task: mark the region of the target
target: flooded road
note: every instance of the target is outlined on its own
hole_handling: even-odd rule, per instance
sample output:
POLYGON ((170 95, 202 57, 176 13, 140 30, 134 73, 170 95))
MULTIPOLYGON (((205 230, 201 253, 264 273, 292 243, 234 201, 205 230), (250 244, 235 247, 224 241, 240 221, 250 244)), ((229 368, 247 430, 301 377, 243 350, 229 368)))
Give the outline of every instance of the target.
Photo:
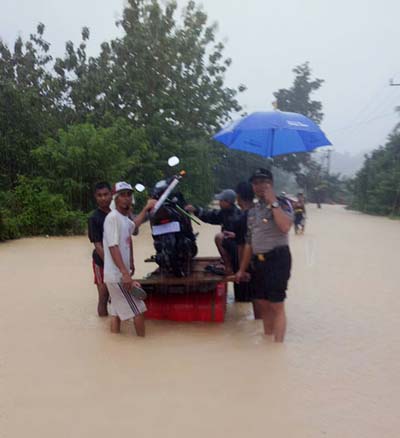
MULTIPOLYGON (((234 304, 230 293, 226 322, 222 324, 198 323, 147 322, 147 338, 134 337, 131 323, 125 324, 121 336, 109 333, 109 320, 96 317, 96 294, 90 262, 91 249, 87 237, 26 239, 0 244, 1 305, 0 310, 0 436, 8 438, 31 437, 92 437, 129 436, 173 438, 180 437, 244 437, 251 434, 281 438, 323 437, 346 438, 400 437, 399 403, 400 399, 400 289, 398 277, 400 254, 400 222, 349 212, 338 206, 324 206, 320 211, 311 207, 305 236, 291 236, 294 267, 287 300, 288 330, 285 343, 280 345, 263 336, 261 322, 252 320, 250 304, 234 304)), ((155 267, 142 261, 154 252, 147 224, 134 241, 137 274, 141 276, 155 267)), ((203 224, 199 229, 200 255, 216 255, 212 237, 218 228, 203 224)))

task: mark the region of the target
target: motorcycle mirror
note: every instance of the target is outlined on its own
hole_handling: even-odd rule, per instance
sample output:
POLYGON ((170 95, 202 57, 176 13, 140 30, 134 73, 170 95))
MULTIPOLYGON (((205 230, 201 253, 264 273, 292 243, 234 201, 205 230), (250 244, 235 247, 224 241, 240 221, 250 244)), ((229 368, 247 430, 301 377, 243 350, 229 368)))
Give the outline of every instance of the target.
POLYGON ((168 185, 167 184, 166 180, 162 180, 158 181, 155 185, 155 188, 159 189, 164 188, 168 185))
POLYGON ((139 183, 138 182, 135 186, 135 189, 139 192, 143 192, 145 190, 145 186, 139 183))
POLYGON ((180 161, 178 157, 176 156, 171 156, 168 160, 168 165, 171 167, 173 167, 179 164, 180 161))

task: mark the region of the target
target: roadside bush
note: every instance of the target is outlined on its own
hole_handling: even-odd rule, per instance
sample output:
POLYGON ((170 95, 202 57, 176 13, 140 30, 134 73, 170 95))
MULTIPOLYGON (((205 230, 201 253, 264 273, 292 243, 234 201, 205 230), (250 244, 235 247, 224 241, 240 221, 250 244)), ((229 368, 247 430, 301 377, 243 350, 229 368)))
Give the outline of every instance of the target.
POLYGON ((13 239, 20 237, 17 222, 12 216, 10 211, 4 208, 0 208, 0 241, 8 240, 13 239))
POLYGON ((54 194, 50 192, 46 181, 42 178, 34 178, 20 177, 16 188, 10 192, 1 194, 0 199, 2 206, 0 210, 0 239, 3 240, 26 236, 43 235, 69 235, 82 234, 85 229, 87 216, 82 212, 69 210, 61 194, 54 194))

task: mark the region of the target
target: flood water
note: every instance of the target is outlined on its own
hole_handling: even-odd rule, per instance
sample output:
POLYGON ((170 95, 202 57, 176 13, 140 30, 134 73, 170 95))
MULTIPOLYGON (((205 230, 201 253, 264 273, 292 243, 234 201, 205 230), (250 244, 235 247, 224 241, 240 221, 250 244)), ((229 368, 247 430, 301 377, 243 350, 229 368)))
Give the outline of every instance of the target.
MULTIPOLYGON (((225 323, 177 323, 161 321, 147 321, 147 337, 142 340, 133 334, 132 323, 126 323, 120 336, 109 333, 109 320, 96 317, 96 294, 90 262, 91 248, 86 237, 24 239, 0 244, 0 436, 8 438, 31 437, 97 437, 125 436, 156 437, 245 437, 251 435, 282 438, 322 437, 351 438, 399 437, 400 367, 400 300, 399 296, 400 222, 346 211, 341 207, 324 205, 321 211, 309 206, 309 218, 305 236, 290 236, 294 265, 287 302, 288 330, 285 344, 279 345, 263 335, 261 323, 253 320, 250 304, 234 304, 231 293, 225 323)), ((141 276, 156 267, 142 261, 154 251, 146 223, 134 241, 137 274, 141 276)), ((212 237, 218 228, 204 224, 198 227, 200 255, 216 255, 212 237)))

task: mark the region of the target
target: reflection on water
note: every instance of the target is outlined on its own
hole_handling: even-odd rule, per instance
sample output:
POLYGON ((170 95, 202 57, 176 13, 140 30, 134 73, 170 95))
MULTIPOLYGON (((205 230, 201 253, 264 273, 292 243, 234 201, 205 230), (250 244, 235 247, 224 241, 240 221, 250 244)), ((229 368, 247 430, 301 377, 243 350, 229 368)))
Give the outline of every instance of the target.
MULTIPOLYGON (((397 275, 400 241, 399 222, 359 215, 340 208, 323 206, 322 211, 311 208, 306 235, 291 237, 294 267, 287 303, 289 322, 286 344, 277 345, 263 335, 260 322, 253 320, 251 307, 248 303, 235 304, 230 292, 225 324, 147 321, 147 339, 134 337, 131 323, 124 324, 121 335, 110 335, 107 320, 95 316, 95 293, 90 264, 91 249, 85 237, 41 239, 25 239, 0 245, 2 296, 0 319, 0 388, 0 437, 65 437, 108 436, 135 433, 143 437, 218 436, 242 437, 252 433, 282 437, 397 437, 400 424, 397 412, 400 382, 398 367, 400 348, 398 340, 400 305, 397 275)), ((146 224, 134 241, 137 275, 142 276, 156 267, 141 261, 153 253, 149 232, 146 224)), ((217 228, 203 224, 198 229, 200 255, 217 255, 212 243, 217 228)))

